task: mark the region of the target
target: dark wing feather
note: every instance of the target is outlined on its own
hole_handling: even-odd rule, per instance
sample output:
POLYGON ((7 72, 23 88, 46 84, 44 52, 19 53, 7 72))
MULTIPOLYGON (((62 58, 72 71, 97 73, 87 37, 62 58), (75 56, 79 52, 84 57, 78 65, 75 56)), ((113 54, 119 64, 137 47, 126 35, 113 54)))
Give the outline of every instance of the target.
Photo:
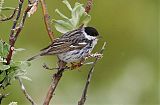
POLYGON ((59 38, 55 39, 53 43, 52 41, 52 44, 45 48, 41 50, 43 52, 39 55, 43 56, 44 55, 48 55, 59 54, 65 52, 71 51, 77 49, 81 49, 86 46, 89 41, 90 40, 86 39, 82 31, 83 30, 76 30, 69 32, 63 35, 59 38), (78 44, 80 43, 85 43, 83 44, 78 44))

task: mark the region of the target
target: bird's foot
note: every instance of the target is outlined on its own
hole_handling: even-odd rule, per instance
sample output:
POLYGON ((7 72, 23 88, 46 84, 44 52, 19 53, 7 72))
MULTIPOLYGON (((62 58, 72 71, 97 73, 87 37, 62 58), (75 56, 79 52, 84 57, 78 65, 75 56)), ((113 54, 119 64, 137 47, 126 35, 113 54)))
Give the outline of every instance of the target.
POLYGON ((103 54, 97 53, 93 53, 95 54, 90 54, 89 57, 101 59, 103 56, 103 54))
POLYGON ((84 64, 80 62, 81 63, 73 64, 75 63, 71 63, 71 65, 70 69, 73 70, 79 68, 84 64))

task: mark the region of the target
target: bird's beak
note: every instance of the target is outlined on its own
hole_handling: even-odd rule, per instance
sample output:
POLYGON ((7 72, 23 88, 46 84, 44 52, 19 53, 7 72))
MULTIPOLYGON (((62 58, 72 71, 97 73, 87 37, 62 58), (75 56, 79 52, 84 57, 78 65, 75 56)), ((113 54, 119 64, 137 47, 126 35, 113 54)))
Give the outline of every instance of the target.
POLYGON ((100 35, 96 37, 99 39, 104 38, 100 35))

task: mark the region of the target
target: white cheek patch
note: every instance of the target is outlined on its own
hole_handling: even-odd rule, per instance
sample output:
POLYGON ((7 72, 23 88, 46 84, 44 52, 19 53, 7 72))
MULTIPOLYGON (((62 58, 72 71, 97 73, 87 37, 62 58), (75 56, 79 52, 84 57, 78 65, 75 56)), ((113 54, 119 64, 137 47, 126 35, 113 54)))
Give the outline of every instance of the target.
POLYGON ((84 32, 83 33, 88 40, 92 40, 96 39, 96 37, 88 35, 84 32))

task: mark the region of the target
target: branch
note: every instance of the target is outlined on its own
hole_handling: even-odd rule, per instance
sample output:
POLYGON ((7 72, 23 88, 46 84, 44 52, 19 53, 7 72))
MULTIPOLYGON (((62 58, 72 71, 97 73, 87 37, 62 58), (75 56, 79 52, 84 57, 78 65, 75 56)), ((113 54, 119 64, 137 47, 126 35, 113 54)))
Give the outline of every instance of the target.
POLYGON ((0 105, 2 104, 2 100, 8 96, 10 94, 6 94, 0 93, 0 105))
POLYGON ((49 37, 51 40, 52 42, 54 40, 54 36, 51 26, 50 17, 48 13, 47 7, 45 1, 46 0, 40 0, 40 2, 41 4, 44 17, 44 20, 47 32, 48 32, 49 37))
POLYGON ((15 20, 14 20, 12 28, 10 34, 9 42, 10 46, 10 50, 8 55, 6 59, 7 61, 8 66, 10 63, 10 62, 14 49, 15 40, 14 35, 15 29, 18 22, 19 18, 21 14, 22 4, 23 6, 23 0, 19 0, 18 12, 15 20))
POLYGON ((62 76, 65 69, 64 67, 66 66, 66 63, 62 61, 59 61, 58 65, 59 63, 59 70, 57 71, 58 72, 53 75, 53 79, 49 88, 45 99, 43 105, 49 105, 50 102, 52 97, 53 97, 53 95, 58 84, 62 76))
MULTIPOLYGON (((66 63, 62 62, 64 61, 59 61, 59 68, 58 66, 59 70, 58 69, 57 73, 54 74, 53 77, 51 84, 49 87, 46 97, 44 101, 43 105, 49 105, 50 102, 52 97, 53 97, 53 93, 54 93, 57 86, 61 78, 64 71, 64 66, 65 68, 66 63)), ((50 17, 48 13, 47 7, 45 1, 46 0, 40 0, 43 12, 45 25, 46 27, 47 32, 51 41, 54 41, 54 36, 51 26, 50 17)))
POLYGON ((17 31, 14 36, 15 36, 15 40, 13 41, 16 41, 19 34, 24 26, 25 21, 27 16, 27 14, 32 7, 33 6, 28 4, 27 8, 25 10, 20 24, 17 28, 16 31, 17 29, 17 31))
MULTIPOLYGON (((33 6, 32 3, 31 5, 29 1, 28 4, 28 5, 24 12, 21 20, 19 25, 17 27, 17 24, 21 15, 22 8, 24 0, 19 0, 19 3, 17 15, 14 21, 13 20, 13 25, 11 29, 9 40, 10 47, 9 54, 8 54, 6 59, 7 61, 7 65, 9 65, 13 54, 14 48, 15 43, 21 31, 24 26, 25 21, 27 16, 27 14, 33 6)), ((25 88, 23 84, 21 79, 20 78, 16 78, 18 79, 21 86, 21 88, 25 96, 32 104, 32 105, 36 105, 32 98, 30 97, 25 88)))
POLYGON ((17 39, 21 31, 24 26, 25 21, 27 16, 27 14, 32 7, 34 5, 30 5, 28 2, 28 5, 23 14, 22 20, 21 21, 19 25, 19 26, 16 27, 17 24, 21 14, 22 7, 24 0, 19 0, 19 4, 18 11, 16 18, 13 23, 12 29, 11 29, 9 42, 10 44, 10 50, 8 55, 6 59, 7 60, 7 64, 11 64, 10 63, 14 49, 14 46, 17 39))
POLYGON ((13 12, 9 17, 2 19, 0 19, 0 21, 6 21, 10 20, 15 16, 17 9, 16 7, 13 12))
POLYGON ((89 13, 91 9, 93 4, 93 0, 87 0, 87 4, 85 8, 85 12, 88 13, 89 13))
MULTIPOLYGON (((93 4, 93 0, 87 0, 87 3, 85 9, 85 11, 88 15, 91 9, 93 4)), ((81 24, 79 28, 81 28, 85 25, 83 23, 82 26, 81 24)))
POLYGON ((32 105, 36 105, 36 104, 29 94, 28 94, 22 81, 19 77, 15 78, 18 79, 19 83, 21 87, 21 89, 25 96, 30 102, 32 105))
MULTIPOLYGON (((95 66, 99 59, 97 57, 91 67, 90 71, 89 71, 87 79, 84 90, 83 91, 80 101, 79 100, 78 105, 84 105, 84 104, 86 100, 87 91, 91 80, 94 69, 95 66)), ((103 54, 104 48, 105 50, 106 42, 104 42, 104 45, 102 47, 100 52, 98 53, 103 54)))

